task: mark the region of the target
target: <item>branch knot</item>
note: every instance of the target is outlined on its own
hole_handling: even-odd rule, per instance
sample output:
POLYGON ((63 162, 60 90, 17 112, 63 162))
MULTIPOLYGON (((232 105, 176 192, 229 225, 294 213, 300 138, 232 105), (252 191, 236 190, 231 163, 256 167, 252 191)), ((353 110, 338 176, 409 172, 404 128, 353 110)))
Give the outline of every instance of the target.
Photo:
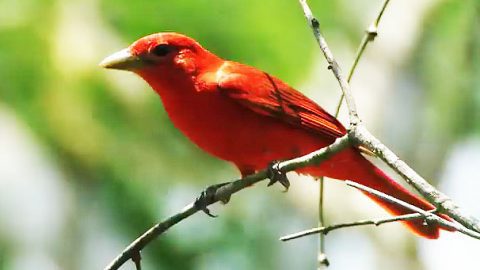
POLYGON ((366 32, 368 36, 368 41, 372 41, 377 37, 378 33, 378 26, 374 24, 371 24, 368 28, 366 32))

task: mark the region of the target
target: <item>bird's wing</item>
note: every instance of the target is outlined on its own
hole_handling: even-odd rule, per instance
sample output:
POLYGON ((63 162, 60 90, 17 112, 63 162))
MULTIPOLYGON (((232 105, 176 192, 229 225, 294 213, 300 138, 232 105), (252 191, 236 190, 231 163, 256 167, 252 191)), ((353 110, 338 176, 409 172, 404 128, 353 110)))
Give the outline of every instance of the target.
POLYGON ((293 125, 327 137, 336 138, 346 134, 346 130, 342 124, 335 118, 306 96, 292 88, 280 80, 264 72, 248 66, 232 62, 226 62, 217 72, 215 77, 217 88, 221 93, 236 101, 242 105, 260 114, 270 116, 281 120, 293 125))

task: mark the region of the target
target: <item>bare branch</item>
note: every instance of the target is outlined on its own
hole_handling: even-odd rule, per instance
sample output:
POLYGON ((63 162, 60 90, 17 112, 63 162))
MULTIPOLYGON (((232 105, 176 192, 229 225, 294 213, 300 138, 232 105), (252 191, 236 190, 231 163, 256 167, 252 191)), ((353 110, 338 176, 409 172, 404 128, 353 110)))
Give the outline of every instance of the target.
MULTIPOLYGON (((361 42, 357 50, 355 59, 349 71, 347 78, 347 82, 351 83, 350 82, 352 78, 358 64, 369 42, 373 42, 378 34, 378 29, 379 23, 390 0, 385 0, 383 3, 381 8, 375 19, 366 30, 361 42)), ((344 94, 342 93, 337 106, 336 110, 335 117, 338 117, 342 104, 343 104, 344 94)))
POLYGON ((131 258, 135 265, 136 269, 136 270, 140 270, 142 269, 141 266, 141 256, 140 251, 133 253, 131 258))
POLYGON ((436 215, 435 214, 436 210, 426 211, 399 199, 364 185, 351 181, 345 181, 346 184, 356 188, 380 198, 384 201, 387 201, 404 207, 414 212, 414 213, 381 219, 371 220, 364 220, 346 223, 341 223, 325 227, 320 227, 307 230, 291 234, 280 238, 281 241, 287 241, 314 234, 320 234, 325 235, 331 231, 343 228, 370 225, 378 226, 382 224, 401 221, 423 218, 429 223, 438 223, 445 227, 453 229, 471 237, 478 239, 480 239, 480 233, 474 231, 457 224, 444 219, 436 215))
POLYGON ((350 131, 351 140, 363 145, 373 152, 379 157, 396 172, 404 178, 408 184, 415 188, 418 192, 436 207, 438 211, 446 214, 467 228, 475 231, 480 232, 480 222, 474 217, 468 214, 460 207, 456 204, 446 195, 435 188, 410 167, 388 148, 384 145, 363 126, 359 126, 350 131))
POLYGON ((429 223, 438 223, 446 227, 453 229, 471 237, 478 239, 480 239, 480 234, 455 223, 446 220, 436 215, 435 214, 436 210, 427 211, 379 191, 357 183, 352 181, 345 181, 346 184, 378 197, 385 201, 388 201, 406 208, 414 212, 414 213, 381 219, 371 220, 364 220, 345 223, 341 223, 324 227, 320 227, 307 230, 287 235, 280 238, 281 241, 288 241, 310 235, 317 234, 325 235, 331 231, 343 228, 370 225, 378 226, 387 223, 423 218, 429 223))
POLYGON ((342 74, 340 67, 334 57, 325 39, 321 33, 320 28, 320 22, 314 17, 310 8, 305 0, 299 0, 299 2, 302 7, 305 16, 311 28, 316 40, 326 59, 329 65, 329 70, 330 68, 338 81, 345 97, 349 112, 350 125, 355 126, 360 123, 360 119, 358 115, 354 98, 351 94, 350 87, 344 76, 342 74))
MULTIPOLYGON (((326 223, 325 221, 324 210, 324 202, 325 184, 325 180, 322 176, 319 180, 319 190, 318 213, 318 227, 324 227, 326 223)), ((328 267, 329 265, 330 264, 326 254, 325 241, 325 235, 320 233, 317 259, 318 263, 318 268, 316 269, 322 269, 328 267)))
MULTIPOLYGON (((174 225, 187 218, 199 211, 193 201, 178 213, 155 225, 125 248, 104 270, 116 270, 127 261, 133 259, 138 268, 139 262, 139 257, 140 251, 154 239, 165 232, 174 225)), ((350 145, 348 136, 346 134, 330 145, 321 149, 298 158, 282 162, 280 162, 278 168, 285 172, 292 171, 306 166, 317 165, 350 145)), ((212 201, 207 202, 207 206, 229 197, 235 193, 258 182, 265 180, 267 177, 267 169, 232 182, 216 190, 212 201)))
POLYGON ((480 222, 475 218, 467 214, 447 196, 436 189, 405 163, 399 159, 396 155, 375 137, 362 125, 357 112, 355 103, 348 83, 344 78, 339 67, 322 35, 320 31, 320 23, 313 15, 306 1, 307 0, 299 0, 313 33, 333 72, 338 81, 344 95, 349 112, 350 122, 349 137, 355 144, 362 145, 366 147, 373 152, 398 173, 412 186, 430 202, 436 206, 439 211, 446 214, 467 228, 475 231, 480 232, 480 222))
POLYGON ((425 218, 427 222, 435 222, 440 224, 445 227, 449 228, 454 229, 464 234, 477 239, 480 239, 480 233, 477 232, 464 227, 458 224, 444 219, 430 212, 417 207, 403 201, 381 192, 361 184, 350 181, 346 181, 346 184, 376 196, 380 198, 402 206, 414 212, 422 214, 425 218))
POLYGON ((413 213, 409 214, 392 217, 379 219, 369 220, 362 220, 353 222, 343 223, 336 224, 324 227, 319 227, 299 232, 287 235, 280 238, 281 241, 287 241, 299 238, 310 235, 317 234, 325 235, 331 231, 343 228, 369 225, 373 225, 378 226, 387 223, 416 219, 425 217, 419 213, 413 213))
MULTIPOLYGON (((357 66, 369 42, 373 42, 378 34, 378 26, 384 12, 390 0, 385 0, 383 3, 381 8, 375 19, 366 30, 364 35, 357 50, 356 55, 348 74, 347 78, 347 82, 350 83, 357 66)), ((324 184, 324 179, 322 176, 319 181, 319 218, 318 227, 324 227, 325 221, 324 214, 324 210, 323 195, 325 191, 324 184)), ((321 233, 319 239, 319 253, 318 257, 319 265, 328 265, 328 261, 325 254, 325 234, 321 233)), ((338 118, 342 104, 343 104, 344 96, 342 91, 335 113, 335 117, 338 118)))

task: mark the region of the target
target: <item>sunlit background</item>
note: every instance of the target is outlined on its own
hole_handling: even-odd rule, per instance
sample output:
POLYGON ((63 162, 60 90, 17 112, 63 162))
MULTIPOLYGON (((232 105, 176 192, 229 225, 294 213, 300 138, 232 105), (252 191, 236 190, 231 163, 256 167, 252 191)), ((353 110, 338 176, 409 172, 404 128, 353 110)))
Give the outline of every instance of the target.
MULTIPOLYGON (((208 156, 187 141, 170 123, 158 98, 142 80, 126 72, 103 70, 96 65, 105 56, 126 46, 141 36, 160 31, 177 31, 191 36, 220 56, 259 67, 283 79, 334 113, 340 91, 313 39, 296 0, 233 1, 198 0, 154 1, 106 0, 0 0, 0 269, 24 270, 29 269, 102 269, 129 243, 152 225, 190 203, 205 186, 239 177, 233 166, 208 156)), ((471 213, 479 217, 480 157, 480 0, 392 1, 385 14, 376 40, 367 50, 351 83, 361 115, 371 130, 422 175, 438 186, 471 213)), ((266 188, 264 182, 235 195, 227 206, 214 206, 213 211, 221 216, 217 220, 198 214, 180 224, 146 248, 143 254, 144 269, 315 269, 318 238, 314 236, 284 243, 278 241, 279 236, 317 226, 318 184, 308 178, 291 174, 291 190, 285 195, 279 187, 266 188)), ((378 227, 352 228, 330 233, 326 238, 326 246, 332 269, 478 269, 479 242, 459 234, 445 233, 436 241, 418 239, 397 223, 378 227)), ((333 51, 345 71, 349 68, 362 35, 381 5, 382 0, 316 0, 310 1, 333 51)), ((328 223, 386 216, 384 212, 357 192, 336 181, 328 180, 326 198, 328 223)), ((123 269, 134 269, 129 261, 123 269)), ((342 112, 341 120, 346 123, 346 113, 342 112)))

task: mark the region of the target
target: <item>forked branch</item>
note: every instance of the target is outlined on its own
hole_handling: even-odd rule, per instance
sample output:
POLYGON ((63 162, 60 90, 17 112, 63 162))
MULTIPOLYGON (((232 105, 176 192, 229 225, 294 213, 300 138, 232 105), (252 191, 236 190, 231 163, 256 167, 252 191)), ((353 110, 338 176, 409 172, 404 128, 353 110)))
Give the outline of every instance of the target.
POLYGON ((413 187, 430 202, 437 207, 439 212, 446 214, 467 228, 475 231, 480 232, 480 222, 474 217, 468 214, 455 203, 446 195, 435 188, 404 162, 398 158, 395 154, 367 130, 363 125, 358 115, 355 103, 349 84, 342 73, 338 64, 328 46, 320 30, 320 22, 314 17, 310 8, 306 0, 299 0, 305 15, 319 46, 328 62, 331 69, 338 81, 345 98, 349 113, 350 121, 350 126, 348 134, 350 139, 356 144, 364 146, 381 158, 386 164, 398 173, 413 187))

